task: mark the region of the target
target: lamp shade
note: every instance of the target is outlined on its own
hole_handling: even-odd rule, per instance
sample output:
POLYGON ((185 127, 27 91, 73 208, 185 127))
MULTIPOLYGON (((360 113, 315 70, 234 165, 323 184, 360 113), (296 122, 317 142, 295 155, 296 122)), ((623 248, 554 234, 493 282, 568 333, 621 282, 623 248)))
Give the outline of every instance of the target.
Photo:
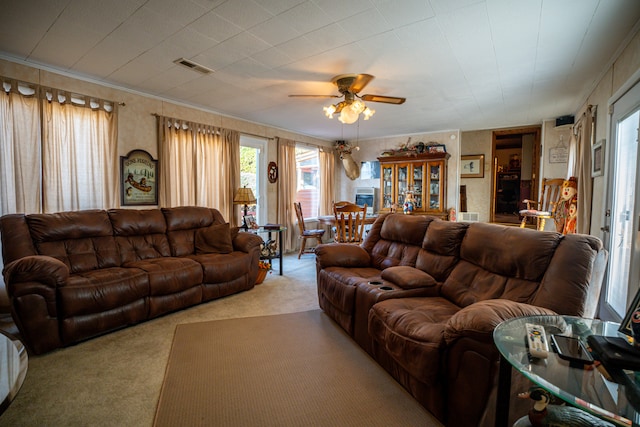
POLYGON ((250 188, 242 187, 237 190, 234 196, 233 204, 251 204, 256 203, 256 199, 251 189, 250 188))

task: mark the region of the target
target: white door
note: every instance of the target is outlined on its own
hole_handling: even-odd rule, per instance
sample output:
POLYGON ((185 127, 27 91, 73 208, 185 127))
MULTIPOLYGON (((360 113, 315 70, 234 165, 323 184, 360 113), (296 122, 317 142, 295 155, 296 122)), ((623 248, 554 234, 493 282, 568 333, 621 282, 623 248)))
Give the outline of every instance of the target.
POLYGON ((609 239, 605 243, 609 252, 609 263, 606 283, 604 304, 602 308, 601 317, 619 321, 624 315, 640 285, 640 240, 640 208, 638 186, 640 182, 638 171, 638 135, 640 124, 640 82, 613 104, 611 123, 611 158, 607 165, 610 169, 608 191, 609 239))
MULTIPOLYGON (((266 188, 265 182, 266 178, 266 156, 267 140, 260 138, 241 134, 240 140, 241 150, 240 157, 241 185, 251 188, 256 198, 256 204, 249 206, 248 214, 254 216, 258 224, 265 224, 267 221, 267 213, 268 209, 267 205, 266 188)), ((242 213, 239 217, 242 218, 242 213)))

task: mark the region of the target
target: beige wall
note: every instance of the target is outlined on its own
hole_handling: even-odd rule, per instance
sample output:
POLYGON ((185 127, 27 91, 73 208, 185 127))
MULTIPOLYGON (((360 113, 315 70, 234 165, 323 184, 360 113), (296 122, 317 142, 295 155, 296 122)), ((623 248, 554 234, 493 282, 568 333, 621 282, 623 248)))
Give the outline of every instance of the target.
POLYGON ((461 185, 466 185, 467 203, 467 212, 479 212, 479 221, 484 222, 488 222, 490 217, 492 182, 491 166, 492 158, 492 130, 481 130, 477 131, 472 131, 462 132, 461 137, 461 155, 484 155, 485 159, 484 174, 484 178, 464 178, 460 180, 461 185))

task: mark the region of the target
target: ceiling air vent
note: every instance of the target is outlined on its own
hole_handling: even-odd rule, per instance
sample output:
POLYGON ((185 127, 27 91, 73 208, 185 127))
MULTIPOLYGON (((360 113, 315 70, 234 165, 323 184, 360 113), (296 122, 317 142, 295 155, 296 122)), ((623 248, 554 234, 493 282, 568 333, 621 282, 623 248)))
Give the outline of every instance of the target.
POLYGON ((204 74, 210 74, 214 72, 213 70, 189 60, 184 58, 181 58, 176 60, 175 59, 174 63, 181 65, 201 73, 204 74))

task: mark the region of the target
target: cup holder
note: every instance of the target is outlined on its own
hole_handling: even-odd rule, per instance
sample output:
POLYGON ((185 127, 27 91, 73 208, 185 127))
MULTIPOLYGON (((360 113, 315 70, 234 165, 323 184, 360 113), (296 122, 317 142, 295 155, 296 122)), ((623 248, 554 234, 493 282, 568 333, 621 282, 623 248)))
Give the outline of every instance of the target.
POLYGON ((379 289, 387 291, 393 290, 393 288, 388 286, 381 286, 379 289))
POLYGON ((368 284, 374 286, 379 286, 383 284, 383 282, 377 281, 369 281, 368 284))

